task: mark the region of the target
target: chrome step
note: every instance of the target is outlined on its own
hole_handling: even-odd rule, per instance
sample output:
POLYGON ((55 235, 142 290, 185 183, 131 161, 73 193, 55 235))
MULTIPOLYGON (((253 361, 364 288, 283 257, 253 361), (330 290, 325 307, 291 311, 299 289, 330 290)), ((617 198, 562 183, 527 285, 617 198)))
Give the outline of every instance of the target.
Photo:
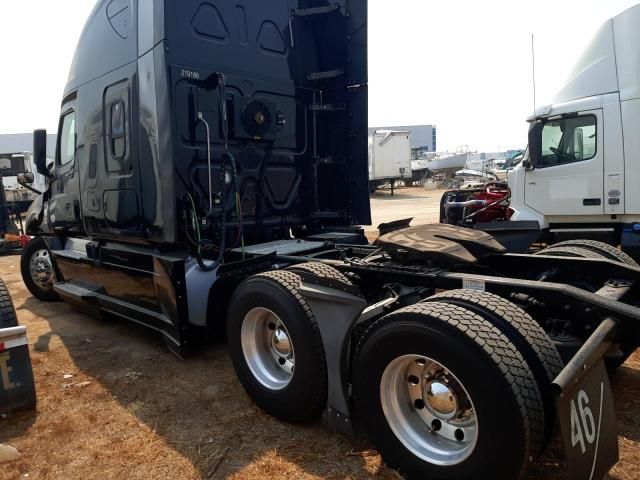
POLYGON ((54 284, 54 291, 55 291, 62 296, 70 297, 87 302, 88 301, 95 301, 102 292, 102 288, 91 289, 75 283, 67 282, 61 282, 54 284))

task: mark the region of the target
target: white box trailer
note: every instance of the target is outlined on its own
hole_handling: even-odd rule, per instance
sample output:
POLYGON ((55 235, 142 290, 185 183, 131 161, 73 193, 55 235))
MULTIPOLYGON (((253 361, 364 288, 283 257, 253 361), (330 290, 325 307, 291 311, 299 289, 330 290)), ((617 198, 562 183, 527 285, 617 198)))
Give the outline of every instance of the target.
POLYGON ((369 135, 369 186, 371 193, 382 184, 389 183, 393 186, 395 181, 403 179, 412 179, 412 173, 411 167, 412 161, 411 154, 410 131, 399 131, 379 130, 369 135))

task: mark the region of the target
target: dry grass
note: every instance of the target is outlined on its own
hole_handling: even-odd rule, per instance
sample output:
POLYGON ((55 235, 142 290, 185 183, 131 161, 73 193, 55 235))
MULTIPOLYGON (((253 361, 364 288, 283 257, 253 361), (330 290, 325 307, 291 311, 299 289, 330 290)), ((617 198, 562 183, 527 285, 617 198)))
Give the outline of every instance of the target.
MULTIPOLYGON (((293 426, 276 421, 256 408, 237 381, 224 346, 216 346, 184 361, 177 360, 154 334, 129 323, 96 319, 77 312, 64 304, 45 304, 37 302, 28 295, 19 278, 17 257, 0 258, 0 273, 12 292, 20 320, 28 328, 39 401, 37 412, 20 414, 0 421, 0 442, 12 444, 22 452, 21 460, 0 466, 0 479, 62 479, 175 479, 230 478, 234 480, 281 479, 399 479, 396 473, 384 467, 377 453, 366 443, 356 445, 330 432, 320 422, 304 426, 293 426), (63 388, 64 383, 92 382, 84 387, 63 388), (63 374, 73 374, 73 378, 65 381, 63 374)), ((637 480, 640 469, 640 356, 635 355, 613 380, 617 404, 622 460, 612 473, 613 480, 637 480)), ((529 480, 563 479, 560 451, 556 448, 547 453, 529 476, 529 480)))

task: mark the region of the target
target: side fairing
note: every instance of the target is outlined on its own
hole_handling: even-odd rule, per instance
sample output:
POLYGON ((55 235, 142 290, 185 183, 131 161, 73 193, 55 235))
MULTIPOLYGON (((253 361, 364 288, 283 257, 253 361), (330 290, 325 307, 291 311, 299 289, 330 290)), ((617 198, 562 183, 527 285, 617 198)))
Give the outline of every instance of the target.
MULTIPOLYGON (((231 3, 220 0, 205 2, 189 0, 165 3, 166 55, 172 115, 176 202, 188 206, 187 193, 192 194, 199 217, 208 210, 207 123, 210 129, 214 192, 221 193, 221 170, 226 151, 234 157, 238 175, 238 188, 245 233, 258 239, 267 239, 291 228, 316 229, 324 225, 344 226, 371 223, 367 183, 367 114, 366 1, 329 3, 321 1, 276 0, 268 2, 244 0, 231 3)), ((227 213, 232 223, 237 221, 232 190, 227 189, 227 213)))

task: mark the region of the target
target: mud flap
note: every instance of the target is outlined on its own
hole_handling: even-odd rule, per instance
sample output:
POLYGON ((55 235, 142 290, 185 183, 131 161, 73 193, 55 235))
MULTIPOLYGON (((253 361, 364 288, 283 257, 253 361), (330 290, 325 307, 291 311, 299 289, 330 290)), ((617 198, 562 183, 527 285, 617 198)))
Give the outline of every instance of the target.
POLYGON ((35 387, 26 334, 26 327, 19 326, 4 329, 0 329, 0 413, 11 413, 15 411, 31 409, 36 406, 36 398, 35 387))
POLYGON ((331 428, 347 437, 354 438, 354 430, 349 399, 346 362, 349 356, 349 348, 353 326, 366 306, 365 300, 353 292, 339 289, 336 285, 323 284, 323 279, 303 274, 303 283, 301 287, 301 292, 313 312, 318 325, 324 347, 327 364, 328 384, 328 397, 325 417, 331 428), (315 284, 305 280, 311 278, 315 280, 315 284))
POLYGON ((616 418, 613 397, 603 356, 610 346, 616 327, 615 321, 608 319, 603 322, 554 381, 553 385, 556 396, 557 417, 560 424, 569 476, 570 480, 602 480, 619 458, 616 418))

